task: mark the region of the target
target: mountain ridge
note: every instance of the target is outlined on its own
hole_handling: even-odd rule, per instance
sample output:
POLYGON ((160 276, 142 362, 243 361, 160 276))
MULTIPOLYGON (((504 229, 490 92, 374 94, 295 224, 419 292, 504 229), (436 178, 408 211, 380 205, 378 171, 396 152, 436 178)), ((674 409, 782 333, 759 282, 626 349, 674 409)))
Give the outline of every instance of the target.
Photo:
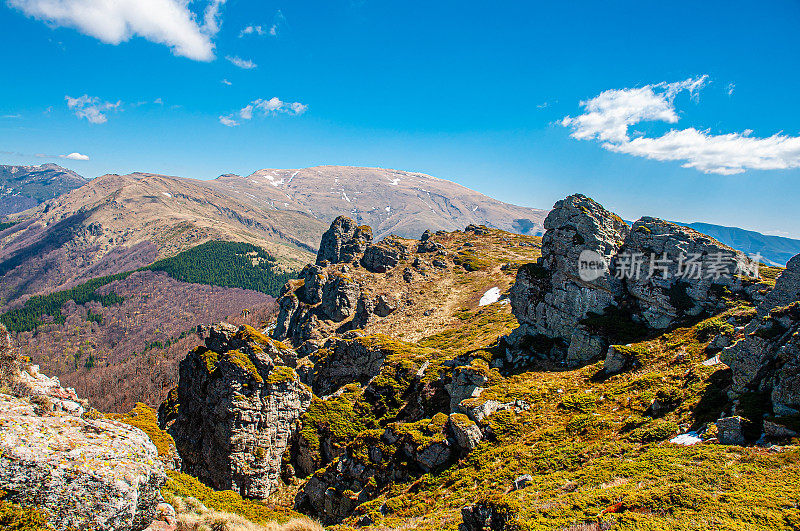
POLYGON ((348 215, 358 223, 372 226, 377 239, 393 234, 405 237, 417 237, 425 230, 458 230, 470 224, 483 225, 519 233, 535 235, 543 230, 543 219, 548 211, 505 203, 465 187, 457 183, 418 172, 410 172, 391 169, 348 166, 316 166, 302 169, 260 169, 247 176, 227 174, 206 182, 209 187, 243 199, 253 205, 277 210, 294 209, 307 212, 316 218, 328 223, 340 215, 348 215))
POLYGON ((48 200, 58 197, 71 190, 84 185, 88 180, 73 171, 52 163, 47 163, 39 166, 13 165, 0 165, 0 217, 17 213, 34 207, 48 200))

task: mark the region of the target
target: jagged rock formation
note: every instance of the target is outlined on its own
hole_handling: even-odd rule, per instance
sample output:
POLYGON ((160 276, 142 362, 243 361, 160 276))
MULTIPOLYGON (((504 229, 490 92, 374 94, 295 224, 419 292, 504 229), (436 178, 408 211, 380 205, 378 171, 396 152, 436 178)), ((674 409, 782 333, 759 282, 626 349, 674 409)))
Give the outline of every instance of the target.
POLYGON ((361 263, 368 271, 379 273, 383 273, 394 267, 403 259, 407 259, 407 249, 397 239, 389 238, 385 238, 380 244, 370 245, 365 248, 361 263))
POLYGON ((296 421, 311 401, 311 390, 301 382, 293 368, 297 357, 293 350, 249 327, 236 327, 223 323, 209 328, 205 346, 196 347, 181 363, 176 405, 165 403, 160 413, 161 425, 168 427, 182 460, 184 470, 216 489, 231 489, 247 497, 265 498, 277 487, 281 472, 281 458, 296 430, 296 421))
POLYGON ((376 433, 369 432, 358 436, 357 440, 346 448, 346 452, 329 466, 320 470, 309 479, 296 498, 296 508, 310 512, 320 518, 324 525, 336 523, 351 515, 357 506, 373 498, 390 482, 402 482, 420 474, 439 470, 451 463, 460 455, 473 449, 482 438, 478 426, 463 415, 439 413, 432 418, 415 423, 395 423, 376 433))
POLYGON ((638 309, 636 315, 651 329, 665 329, 684 316, 696 316, 704 312, 711 313, 724 308, 723 296, 726 292, 743 291, 744 286, 735 269, 738 260, 743 268, 750 265, 750 260, 732 249, 695 230, 651 217, 644 217, 634 224, 622 251, 632 256, 639 252, 643 255, 642 274, 637 278, 625 278, 627 294, 633 298, 638 309), (682 264, 680 257, 686 257, 682 264), (682 268, 687 274, 682 276, 682 268))
MULTIPOLYGON (((777 278, 775 287, 758 307, 756 316, 741 330, 737 331, 733 344, 721 352, 720 359, 732 368, 733 384, 729 394, 732 398, 737 399, 748 393, 759 393, 767 396, 773 413, 779 417, 797 415, 800 411, 800 254, 788 261, 786 270, 777 278)), ((774 424, 781 424, 777 419, 774 424)))
POLYGON ((359 382, 362 386, 379 373, 384 360, 389 352, 374 338, 357 337, 352 339, 330 338, 324 343, 321 349, 300 361, 298 368, 302 381, 311 387, 314 393, 319 396, 329 395, 348 383, 359 382))
POLYGON ((5 328, 0 325, 0 362, 3 366, 4 382, 14 390, 17 396, 0 393, 0 488, 7 493, 5 500, 27 506, 35 506, 46 513, 49 525, 56 529, 94 529, 100 531, 137 531, 146 528, 156 516, 156 508, 163 500, 159 489, 166 479, 162 462, 158 460, 156 448, 145 433, 126 424, 102 418, 83 416, 85 403, 77 398, 73 389, 62 389, 57 378, 49 378, 39 373, 37 367, 23 364, 16 356, 5 328))
POLYGON ((315 264, 306 266, 301 272, 298 280, 290 283, 285 286, 278 301, 279 313, 272 337, 279 340, 290 340, 296 347, 311 339, 322 339, 333 330, 321 326, 322 321, 329 321, 335 330, 342 323, 349 320, 349 326, 342 329, 363 327, 374 320, 375 316, 386 317, 398 307, 386 294, 379 295, 375 300, 365 298, 363 286, 348 274, 353 268, 362 267, 370 272, 385 273, 409 257, 409 246, 399 238, 389 237, 377 244, 371 244, 372 232, 369 226, 357 226, 353 220, 340 215, 323 235, 315 264))
POLYGON ((326 261, 333 264, 353 261, 357 255, 363 254, 367 246, 372 240, 372 229, 367 226, 359 226, 351 218, 344 216, 339 216, 332 223, 329 229, 323 234, 316 262, 318 266, 326 261))
POLYGON ((557 202, 545 221, 546 232, 542 241, 542 256, 538 262, 520 267, 510 295, 513 312, 522 325, 506 340, 510 347, 507 361, 511 366, 527 363, 529 352, 574 366, 602 356, 612 342, 627 342, 652 330, 666 329, 686 317, 723 309, 725 294, 746 289, 735 273, 736 264, 749 267, 749 260, 716 241, 691 229, 653 218, 641 218, 630 230, 621 218, 587 197, 577 194, 557 202))
POLYGON ((615 306, 623 291, 621 282, 608 271, 593 282, 582 281, 578 272, 580 253, 588 250, 609 261, 617 254, 629 232, 624 221, 589 198, 578 194, 557 202, 545 221, 546 232, 542 241, 542 255, 540 263, 521 267, 510 295, 512 307, 522 326, 516 331, 512 341, 518 343, 529 337, 545 337, 559 342, 550 348, 563 350, 556 355, 574 363, 597 356, 607 347, 605 340, 580 323, 590 312, 601 314, 609 307, 615 306))

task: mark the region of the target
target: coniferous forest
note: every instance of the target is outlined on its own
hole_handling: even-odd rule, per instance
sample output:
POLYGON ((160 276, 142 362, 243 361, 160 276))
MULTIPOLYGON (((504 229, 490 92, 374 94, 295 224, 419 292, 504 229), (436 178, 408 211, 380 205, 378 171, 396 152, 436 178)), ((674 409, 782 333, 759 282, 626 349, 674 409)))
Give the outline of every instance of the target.
MULTIPOLYGON (((247 289, 264 293, 277 297, 281 288, 296 273, 279 269, 273 256, 260 248, 250 243, 221 241, 209 241, 172 257, 161 260, 141 269, 164 272, 176 280, 184 282, 247 289)), ((123 298, 113 292, 101 295, 95 290, 114 281, 126 278, 133 272, 119 274, 96 278, 69 289, 42 296, 31 297, 22 307, 11 310, 0 316, 0 320, 10 331, 17 332, 33 330, 44 322, 44 315, 51 316, 56 323, 63 323, 65 319, 60 310, 67 301, 72 300, 79 305, 95 301, 104 306, 122 302, 123 298)), ((90 312, 89 319, 98 320, 99 316, 90 312)))

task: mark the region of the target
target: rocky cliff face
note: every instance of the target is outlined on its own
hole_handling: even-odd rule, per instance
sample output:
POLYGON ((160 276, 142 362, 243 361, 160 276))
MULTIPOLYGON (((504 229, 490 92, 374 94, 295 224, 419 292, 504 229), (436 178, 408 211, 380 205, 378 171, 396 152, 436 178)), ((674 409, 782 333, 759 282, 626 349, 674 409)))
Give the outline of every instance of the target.
POLYGON ((398 266, 401 260, 408 260, 411 248, 416 246, 400 238, 389 237, 376 244, 371 243, 372 232, 369 226, 357 226, 352 219, 340 215, 323 235, 315 265, 309 264, 300 272, 299 279, 286 285, 278 301, 279 313, 272 337, 279 340, 290 340, 296 347, 309 340, 321 340, 331 334, 365 326, 376 316, 386 316, 397 308, 389 297, 382 293, 374 300, 365 296, 365 287, 348 273, 359 267, 373 273, 386 273, 398 266))
POLYGON ((145 529, 153 520, 162 501, 160 488, 166 479, 162 462, 158 460, 156 448, 145 433, 126 424, 84 413, 84 403, 78 399, 73 390, 62 388, 57 379, 39 374, 37 366, 28 366, 16 359, 4 328, 0 325, 0 354, 4 367, 12 359, 15 365, 3 373, 14 381, 12 386, 19 396, 0 393, 0 489, 7 492, 5 500, 25 506, 35 506, 47 515, 48 524, 56 529, 94 529, 100 531, 135 531, 145 529))
POLYGON ((597 356, 607 347, 605 339, 580 323, 591 312, 600 314, 610 307, 616 307, 623 292, 622 283, 607 270, 592 282, 581 280, 578 270, 581 253, 585 251, 593 252, 608 262, 616 256, 630 230, 623 220, 591 199, 580 195, 575 195, 558 202, 545 221, 546 232, 542 240, 542 256, 540 262, 520 268, 517 279, 510 293, 512 308, 523 326, 515 332, 514 342, 527 337, 544 337, 554 340, 550 349, 558 351, 556 355, 572 363, 597 356))
POLYGON ((649 331, 665 329, 686 318, 723 309, 726 294, 745 291, 745 286, 735 267, 745 270, 752 265, 748 259, 709 237, 688 228, 653 218, 643 217, 629 229, 619 216, 608 211, 590 198, 577 194, 558 202, 545 221, 546 232, 542 241, 542 256, 539 261, 519 268, 516 281, 510 293, 512 308, 521 325, 507 340, 511 348, 507 360, 510 365, 525 363, 530 356, 550 358, 572 366, 603 356, 612 342, 627 342, 643 336, 649 331))
POLYGON ((783 424, 790 417, 800 414, 800 254, 788 261, 786 270, 778 277, 775 287, 758 307, 756 316, 742 329, 737 331, 733 344, 723 350, 720 356, 721 360, 730 366, 733 372, 733 383, 729 395, 737 401, 747 394, 758 394, 767 397, 770 407, 768 412, 785 419, 772 419, 773 424, 783 424))
POLYGON ((264 498, 276 488, 281 472, 281 459, 296 431, 296 422, 311 400, 311 390, 301 383, 295 371, 296 355, 294 351, 249 327, 239 328, 222 323, 202 331, 209 333, 204 345, 193 350, 180 364, 176 404, 165 403, 160 413, 162 423, 174 438, 185 471, 216 489, 230 489, 247 497, 264 498))
POLYGON ((358 255, 362 254, 372 239, 372 232, 369 226, 358 226, 354 220, 345 216, 339 216, 332 223, 329 229, 323 235, 315 263, 320 264, 325 261, 332 263, 350 262, 358 255))

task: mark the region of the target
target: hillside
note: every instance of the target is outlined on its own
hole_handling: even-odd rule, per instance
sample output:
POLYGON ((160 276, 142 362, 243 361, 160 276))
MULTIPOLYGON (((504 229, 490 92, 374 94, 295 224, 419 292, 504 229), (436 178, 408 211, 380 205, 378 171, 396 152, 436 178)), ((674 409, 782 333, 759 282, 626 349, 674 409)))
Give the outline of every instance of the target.
POLYGON ((134 270, 212 239, 251 243, 268 251, 286 268, 296 267, 306 261, 315 247, 324 225, 308 215, 289 211, 268 211, 249 206, 209 189, 192 180, 149 174, 133 174, 125 176, 107 175, 93 180, 48 205, 39 207, 19 223, 0 233, 0 307, 26 294, 51 292, 92 278, 134 270))
POLYGON ((57 321, 45 318, 37 328, 16 333, 14 339, 21 354, 28 357, 48 374, 59 377, 64 384, 74 388, 94 407, 103 411, 122 412, 130 410, 137 401, 157 407, 177 380, 177 363, 189 347, 196 343, 195 329, 198 324, 226 320, 257 325, 274 311, 274 298, 261 293, 237 288, 214 287, 177 281, 162 272, 142 271, 113 281, 97 289, 99 295, 113 295, 115 303, 104 305, 96 299, 80 305, 68 300, 60 309, 61 319, 57 321))
POLYGON ((543 221, 546 211, 503 203, 455 183, 423 174, 388 169, 339 166, 322 166, 295 170, 262 169, 246 177, 235 175, 224 175, 205 184, 217 191, 259 208, 304 211, 327 224, 340 215, 348 215, 359 224, 370 225, 378 238, 394 234, 405 237, 417 237, 425 230, 458 230, 470 224, 485 225, 507 231, 534 235, 541 234, 543 221))
POLYGON ((762 359, 765 368, 747 385, 748 361, 761 344, 770 357, 785 343, 795 360, 798 314, 788 302, 800 300, 800 258, 788 270, 764 269, 760 280, 735 275, 687 280, 630 279, 622 284, 609 272, 592 282, 579 280, 577 255, 586 248, 613 258, 621 250, 670 248, 678 241, 687 252, 735 258, 734 250, 698 232, 653 218, 642 218, 631 227, 587 197, 572 196, 555 205, 544 240, 476 226, 465 231, 428 233, 420 241, 394 237, 374 242, 368 229, 338 218, 323 238, 316 265, 308 265, 278 300, 280 311, 270 339, 255 329, 222 324, 205 331, 205 342, 182 361, 178 387, 161 409, 161 425, 170 431, 187 471, 215 489, 229 489, 308 514, 337 529, 562 530, 639 529, 792 529, 800 522, 791 505, 798 480, 794 408, 800 399, 793 384, 797 365, 762 359), (727 367, 727 346, 746 337, 755 351, 741 351, 727 367), (220 407, 237 412, 221 423, 213 420, 220 407), (263 417, 270 431, 254 429, 263 417), (762 327, 754 334, 742 335, 743 328, 762 327), (753 316, 772 311, 767 321, 753 316), (258 419, 243 413, 260 409, 258 419))
MULTIPOLYGON (((692 229, 646 216, 630 226, 592 200, 577 194, 558 202, 549 216, 543 239, 473 225, 462 231, 426 233, 418 240, 396 237, 373 240, 369 228, 339 217, 323 235, 317 259, 284 287, 274 323, 264 327, 237 319, 178 335, 179 379, 156 415, 142 404, 113 420, 143 429, 155 444, 162 462, 175 464, 174 453, 181 455, 181 471, 169 470, 160 494, 181 518, 206 518, 210 529, 259 529, 243 519, 265 524, 306 514, 334 530, 395 529, 482 531, 729 529, 796 529, 800 523, 798 499, 798 361, 800 357, 800 256, 782 268, 762 268, 760 279, 739 275, 680 277, 677 263, 667 266, 667 276, 620 279, 609 269, 591 281, 580 280, 578 256, 587 249, 614 260, 626 252, 680 248, 699 257, 701 270, 711 266, 714 257, 735 258, 733 249, 692 229)), ((85 366, 70 383, 91 387, 97 378, 107 390, 152 367, 141 363, 135 370, 107 376, 85 366)), ((138 309, 89 303, 104 318, 127 315, 132 327, 140 310, 155 315, 164 302, 140 300, 138 309)), ((132 299, 129 283, 169 282, 162 272, 144 271, 103 287, 132 299)), ((68 308, 70 329, 79 329, 89 315, 68 308)), ((30 510, 16 494, 10 510, 30 510)))
POLYGON ((20 166, 0 165, 0 217, 20 212, 36 206, 82 186, 87 182, 84 178, 72 171, 54 164, 43 164, 39 166, 20 166))
POLYGON ((106 411, 128 411, 138 400, 157 407, 177 378, 177 361, 193 341, 196 324, 228 319, 237 322, 259 325, 274 313, 274 298, 293 273, 281 270, 273 258, 258 247, 245 243, 210 241, 171 257, 158 261, 138 271, 96 278, 67 290, 29 298, 21 306, 0 315, 0 321, 13 333, 21 351, 46 371, 75 387, 93 406, 106 411))

